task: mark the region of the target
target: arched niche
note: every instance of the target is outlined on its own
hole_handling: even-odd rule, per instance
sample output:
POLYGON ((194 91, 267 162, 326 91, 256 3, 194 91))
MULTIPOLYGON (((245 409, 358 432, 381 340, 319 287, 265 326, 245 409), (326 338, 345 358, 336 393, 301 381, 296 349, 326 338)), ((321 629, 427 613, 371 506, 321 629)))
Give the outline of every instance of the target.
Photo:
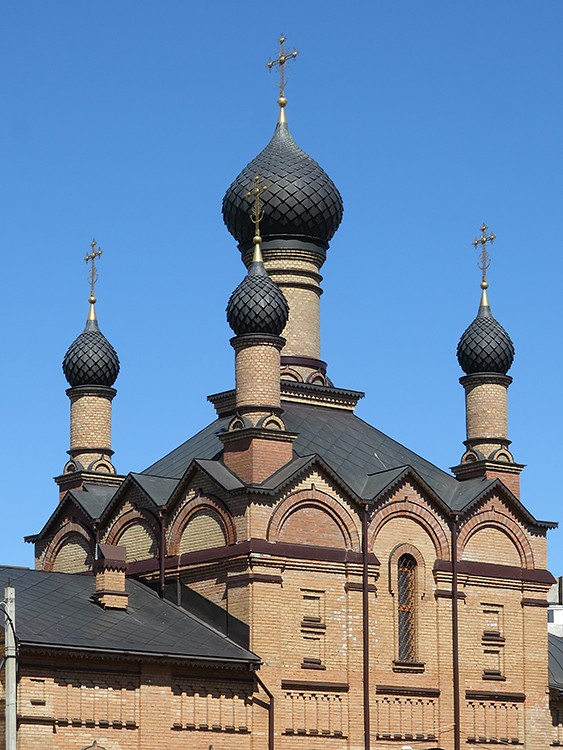
POLYGON ((505 565, 521 567, 523 563, 520 551, 511 534, 497 526, 484 525, 477 528, 466 541, 461 554, 461 560, 490 563, 494 557, 494 563, 505 565))
POLYGON ((139 560, 150 559, 156 557, 158 550, 158 545, 153 531, 147 522, 141 519, 138 519, 126 525, 116 538, 114 544, 126 547, 127 552, 126 555, 127 562, 134 562, 139 560))
POLYGON ((209 507, 205 507, 195 511, 189 518, 183 529, 178 542, 178 554, 193 552, 199 550, 224 546, 227 542, 225 530, 221 518, 215 510, 209 507))
POLYGON ((81 534, 76 531, 71 531, 62 538, 52 558, 49 568, 52 572, 76 573, 88 571, 92 568, 92 551, 89 541, 81 534))

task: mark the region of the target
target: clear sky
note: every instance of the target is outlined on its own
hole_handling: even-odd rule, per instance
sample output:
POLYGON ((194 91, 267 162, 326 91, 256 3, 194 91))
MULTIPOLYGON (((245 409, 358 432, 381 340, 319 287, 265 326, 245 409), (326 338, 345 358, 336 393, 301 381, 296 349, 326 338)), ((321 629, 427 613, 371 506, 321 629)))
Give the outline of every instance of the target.
MULTIPOLYGON (((97 290, 100 327, 119 353, 122 366, 114 408, 114 459, 119 472, 140 471, 214 419, 206 395, 234 385, 233 356, 224 311, 230 293, 245 274, 237 248, 221 221, 221 199, 230 182, 269 140, 277 117, 276 77, 265 68, 282 30, 301 55, 289 68, 287 117, 295 141, 324 167, 342 192, 346 211, 323 268, 322 353, 335 386, 367 391, 357 414, 445 469, 460 461, 465 434, 463 393, 455 351, 459 337, 478 311, 480 273, 472 241, 484 220, 497 235, 489 274, 491 309, 515 341, 514 382, 509 391, 509 431, 515 460, 528 465, 522 477, 523 501, 537 518, 563 521, 559 470, 562 452, 562 324, 563 4, 560 0, 380 1, 189 2, 185 0, 23 0, 1 3, 0 213, 2 358, 2 521, 0 525, 0 563, 32 565, 32 549, 22 537, 39 531, 58 502, 52 477, 62 472, 69 442, 69 407, 60 360, 84 325, 89 290, 84 256, 94 235, 103 249, 97 290)), ((551 570, 563 574, 562 531, 549 532, 551 570)))

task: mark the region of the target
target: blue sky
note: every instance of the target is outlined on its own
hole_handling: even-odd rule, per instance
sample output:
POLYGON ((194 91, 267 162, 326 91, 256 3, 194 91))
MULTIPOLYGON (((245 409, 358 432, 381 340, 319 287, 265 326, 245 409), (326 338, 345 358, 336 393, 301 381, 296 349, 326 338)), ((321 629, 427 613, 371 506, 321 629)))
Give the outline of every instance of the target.
MULTIPOLYGON (((489 277, 492 310, 515 341, 516 356, 509 393, 509 431, 516 460, 527 465, 522 481, 524 503, 540 519, 561 520, 558 461, 562 452, 561 329, 563 127, 562 3, 556 0, 534 3, 511 0, 359 2, 244 2, 25 0, 1 5, 1 54, 0 163, 3 365, 0 369, 4 436, 1 453, 4 513, 0 531, 1 563, 32 565, 32 549, 21 538, 39 530, 58 502, 53 477, 63 469, 69 440, 68 405, 60 362, 69 344, 82 329, 87 312, 87 270, 83 258, 94 235, 104 250, 97 289, 100 326, 119 353, 122 365, 114 407, 114 461, 121 472, 142 470, 214 418, 205 396, 233 386, 233 356, 223 309, 244 272, 236 246, 219 214, 223 193, 238 172, 268 142, 276 122, 276 77, 265 68, 281 30, 301 53, 289 72, 287 117, 294 139, 328 171, 342 193, 346 212, 323 269, 322 352, 335 385, 367 391, 357 414, 445 469, 457 463, 464 449, 464 401, 455 354, 458 338, 477 312, 480 276, 471 242, 484 220, 496 234, 489 277)), ((562 535, 551 531, 549 562, 554 573, 563 573, 562 535)))

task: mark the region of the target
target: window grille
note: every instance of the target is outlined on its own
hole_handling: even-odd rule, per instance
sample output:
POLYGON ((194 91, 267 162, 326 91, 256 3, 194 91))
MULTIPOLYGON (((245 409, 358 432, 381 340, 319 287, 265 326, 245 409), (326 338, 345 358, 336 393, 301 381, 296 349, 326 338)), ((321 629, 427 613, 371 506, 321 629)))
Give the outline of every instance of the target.
POLYGON ((416 573, 417 562, 409 553, 401 556, 398 562, 398 583, 397 587, 398 595, 398 653, 399 661, 406 662, 416 662, 416 625, 415 621, 416 573))

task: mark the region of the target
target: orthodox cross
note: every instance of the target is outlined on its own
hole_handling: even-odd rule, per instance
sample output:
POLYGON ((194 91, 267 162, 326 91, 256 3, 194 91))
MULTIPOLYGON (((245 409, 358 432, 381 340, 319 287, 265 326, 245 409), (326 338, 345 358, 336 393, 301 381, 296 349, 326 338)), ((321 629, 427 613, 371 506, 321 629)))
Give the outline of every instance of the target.
POLYGON ((253 203, 250 215, 252 221, 255 227, 255 236, 253 240, 254 244, 260 243, 260 224, 264 213, 262 207, 261 194, 268 190, 268 186, 260 182, 260 176, 257 174, 253 177, 254 187, 245 194, 248 199, 253 199, 253 203))
POLYGON ((95 286, 98 276, 95 265, 95 261, 103 253, 101 248, 96 249, 97 244, 94 238, 90 244, 91 252, 87 254, 84 259, 86 263, 91 263, 91 266, 89 274, 89 280, 91 288, 90 302, 96 302, 95 293, 95 286))
POLYGON ((475 238, 472 244, 477 249, 479 245, 481 246, 479 266, 482 272, 482 283, 486 284, 486 272, 491 263, 491 259, 487 249, 487 242, 493 243, 496 237, 496 235, 492 232, 487 236, 488 227, 484 222, 480 229, 481 233, 481 237, 475 238))
POLYGON ((296 58, 299 53, 294 49, 291 53, 287 54, 285 51, 284 44, 286 40, 283 34, 279 37, 280 51, 276 60, 269 59, 267 66, 270 70, 277 65, 280 69, 280 82, 279 86, 280 90, 280 98, 285 100, 285 87, 286 83, 284 66, 289 61, 296 58))

